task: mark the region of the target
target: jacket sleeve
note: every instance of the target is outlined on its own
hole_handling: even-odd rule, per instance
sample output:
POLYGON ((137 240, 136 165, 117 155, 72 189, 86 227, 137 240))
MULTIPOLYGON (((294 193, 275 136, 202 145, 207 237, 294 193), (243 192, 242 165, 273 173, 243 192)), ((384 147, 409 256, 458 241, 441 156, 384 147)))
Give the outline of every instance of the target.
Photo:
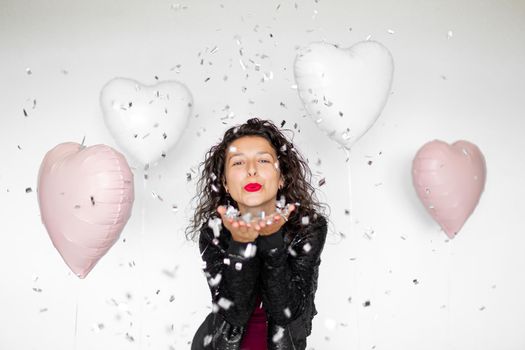
POLYGON ((287 250, 283 238, 284 226, 277 232, 269 236, 262 236, 258 238, 258 252, 262 259, 262 297, 265 308, 275 323, 281 326, 285 326, 303 314, 312 295, 315 291, 317 286, 318 269, 321 261, 320 257, 326 239, 327 229, 326 219, 319 215, 317 221, 306 226, 304 232, 298 232, 287 250))
POLYGON ((210 289, 213 305, 213 312, 217 312, 222 315, 225 321, 238 328, 246 325, 256 302, 255 287, 260 268, 259 259, 255 254, 256 243, 243 243, 234 241, 230 235, 225 234, 226 228, 221 233, 221 237, 214 237, 213 230, 208 227, 203 227, 200 232, 199 241, 199 247, 203 261, 203 268, 210 289))

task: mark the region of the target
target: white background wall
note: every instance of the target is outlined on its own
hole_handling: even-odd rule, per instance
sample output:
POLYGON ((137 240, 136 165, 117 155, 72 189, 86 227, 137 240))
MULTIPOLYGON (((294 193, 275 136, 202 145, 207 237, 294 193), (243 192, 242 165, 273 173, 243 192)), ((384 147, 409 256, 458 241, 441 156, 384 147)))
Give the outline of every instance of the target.
POLYGON ((525 349, 525 260, 522 221, 525 196, 523 150, 525 79, 525 3, 521 1, 331 1, 327 0, 269 1, 49 1, 1 0, 0 5, 0 310, 0 349, 187 349, 194 332, 211 307, 197 245, 184 240, 183 232, 191 212, 189 202, 195 191, 196 165, 227 128, 255 115, 273 120, 295 130, 295 144, 310 161, 320 199, 331 205, 331 232, 324 251, 316 300, 319 311, 308 344, 311 349, 525 349), (136 198, 132 216, 117 243, 83 281, 73 275, 55 250, 40 219, 36 189, 38 167, 46 152, 59 143, 70 141, 117 146, 103 123, 98 97, 103 84, 116 76, 132 78, 147 84, 172 79, 185 83, 194 95, 194 112, 184 136, 163 162, 149 171, 149 180, 143 181, 143 169, 134 163, 136 198), (369 36, 389 47, 395 62, 393 92, 378 122, 352 150, 348 170, 345 153, 306 117, 294 86, 293 61, 298 48, 320 39, 346 47, 369 36), (412 188, 410 169, 413 156, 425 142, 435 139, 453 142, 461 138, 477 144, 486 157, 488 172, 486 187, 478 207, 455 239, 450 241, 425 211, 412 188), (261 81, 271 71, 274 79, 261 81), (326 178, 326 185, 317 186, 319 179, 326 178))

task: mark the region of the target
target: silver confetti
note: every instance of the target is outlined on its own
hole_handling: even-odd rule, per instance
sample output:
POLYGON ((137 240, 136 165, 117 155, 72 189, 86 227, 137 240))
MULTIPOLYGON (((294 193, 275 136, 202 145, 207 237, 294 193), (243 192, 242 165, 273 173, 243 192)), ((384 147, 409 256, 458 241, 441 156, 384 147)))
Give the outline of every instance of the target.
POLYGON ((242 217, 243 220, 247 223, 249 223, 250 222, 252 218, 252 214, 248 212, 249 213, 244 214, 242 217))
POLYGON ((284 208, 286 204, 286 200, 284 195, 281 195, 279 200, 275 202, 277 203, 276 204, 277 208, 284 208))
POLYGON ((277 330, 275 334, 272 336, 272 340, 275 344, 276 343, 281 340, 284 334, 284 328, 279 326, 277 326, 277 330))
POLYGON ((204 347, 208 346, 211 342, 213 338, 213 336, 211 335, 206 335, 204 338, 203 343, 204 347))
POLYGON ((220 218, 216 217, 217 218, 210 218, 208 221, 208 227, 213 229, 214 237, 219 237, 222 225, 222 221, 220 218))
POLYGON ((293 248, 291 248, 291 245, 288 249, 289 254, 294 257, 298 256, 297 255, 297 254, 293 248))
POLYGON ((238 271, 242 270, 242 266, 243 266, 241 262, 236 262, 235 265, 235 269, 238 271))
POLYGON ((221 297, 218 302, 217 304, 222 308, 226 310, 228 310, 233 304, 233 302, 225 298, 221 297))
POLYGON ((254 257, 256 254, 257 247, 255 244, 249 243, 248 243, 244 252, 244 257, 247 258, 254 257))
POLYGON ((234 207, 230 205, 227 208, 225 215, 230 219, 235 219, 239 214, 238 210, 234 207))
POLYGON ((215 277, 216 278, 210 278, 208 281, 209 285, 212 287, 217 286, 220 282, 222 278, 222 274, 218 273, 215 277))

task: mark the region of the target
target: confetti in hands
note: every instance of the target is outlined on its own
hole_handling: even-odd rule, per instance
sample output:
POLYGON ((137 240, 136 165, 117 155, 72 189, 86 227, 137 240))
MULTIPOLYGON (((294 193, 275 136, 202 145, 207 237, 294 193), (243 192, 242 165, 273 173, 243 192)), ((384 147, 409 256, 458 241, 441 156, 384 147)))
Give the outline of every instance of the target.
POLYGON ((221 219, 217 219, 209 223, 215 231, 219 232, 221 222, 230 232, 234 240, 240 242, 253 242, 259 236, 267 236, 277 232, 288 219, 289 215, 295 208, 294 204, 278 205, 284 203, 278 201, 276 212, 268 215, 262 210, 256 219, 252 219, 252 213, 247 213, 242 215, 232 206, 219 206, 216 211, 221 215, 221 219))

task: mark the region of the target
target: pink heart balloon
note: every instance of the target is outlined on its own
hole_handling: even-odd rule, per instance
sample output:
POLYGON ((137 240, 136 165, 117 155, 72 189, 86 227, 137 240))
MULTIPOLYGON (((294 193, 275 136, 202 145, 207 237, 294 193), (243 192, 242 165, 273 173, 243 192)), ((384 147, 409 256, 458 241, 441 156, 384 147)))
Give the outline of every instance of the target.
POLYGON ((118 239, 122 230, 130 217, 134 198, 134 188, 133 175, 123 155, 106 145, 95 145, 87 148, 77 143, 69 142, 57 145, 44 156, 38 175, 38 199, 42 221, 55 247, 71 270, 80 278, 84 278, 113 245, 118 239))
POLYGON ((484 157, 477 146, 466 141, 458 141, 450 145, 438 139, 424 144, 417 153, 413 161, 412 170, 413 184, 420 199, 429 213, 440 225, 449 238, 454 238, 476 207, 484 188, 486 176, 486 166, 484 157))

